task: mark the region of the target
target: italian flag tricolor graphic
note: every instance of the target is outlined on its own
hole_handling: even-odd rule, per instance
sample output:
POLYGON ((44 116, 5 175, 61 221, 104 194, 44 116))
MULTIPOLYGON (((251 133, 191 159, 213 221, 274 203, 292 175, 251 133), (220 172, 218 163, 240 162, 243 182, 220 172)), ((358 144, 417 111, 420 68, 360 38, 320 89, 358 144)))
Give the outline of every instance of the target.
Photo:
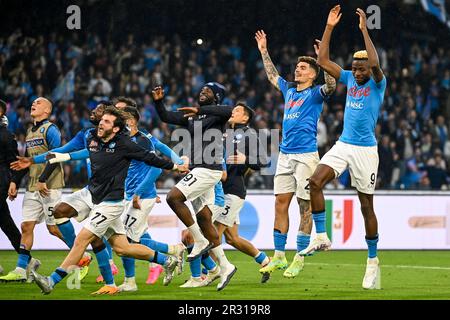
POLYGON ((343 244, 349 239, 352 232, 353 226, 353 200, 346 200, 340 201, 326 200, 325 203, 327 227, 326 225, 328 237, 331 241, 335 240, 339 241, 339 238, 341 238, 343 244), (336 239, 333 239, 333 235, 334 235, 336 239))

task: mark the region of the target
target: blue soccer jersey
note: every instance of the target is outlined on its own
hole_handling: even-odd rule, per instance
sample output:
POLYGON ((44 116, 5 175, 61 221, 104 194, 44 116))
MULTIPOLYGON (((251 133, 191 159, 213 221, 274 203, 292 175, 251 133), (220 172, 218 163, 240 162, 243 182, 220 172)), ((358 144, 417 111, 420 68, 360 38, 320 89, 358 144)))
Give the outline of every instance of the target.
POLYGON ((370 80, 363 85, 358 85, 351 71, 346 71, 342 70, 340 76, 339 81, 347 86, 347 96, 344 117, 344 125, 342 134, 339 140, 345 143, 361 146, 373 146, 377 145, 375 134, 375 129, 381 106, 383 102, 386 85, 386 80, 385 76, 378 84, 371 76, 370 80))
POLYGON ((285 99, 283 125, 282 132, 282 140, 280 148, 281 152, 288 154, 305 153, 317 151, 317 126, 323 107, 323 102, 327 97, 322 91, 319 85, 307 88, 301 91, 297 91, 295 83, 290 83, 281 77, 278 77, 278 83, 279 87, 285 99))
MULTIPOLYGON (((130 164, 125 182, 125 186, 126 200, 131 200, 135 194, 139 195, 143 199, 149 199, 157 197, 155 182, 156 180, 162 172, 162 170, 158 168, 154 168, 141 161, 132 160, 130 164)), ((131 140, 143 148, 149 150, 154 151, 155 149, 153 144, 149 138, 141 132, 138 132, 137 134, 131 137, 131 140)))
POLYGON ((214 188, 215 196, 215 200, 214 204, 217 206, 222 207, 224 207, 225 203, 225 197, 223 188, 222 183, 220 180, 215 186, 214 188))

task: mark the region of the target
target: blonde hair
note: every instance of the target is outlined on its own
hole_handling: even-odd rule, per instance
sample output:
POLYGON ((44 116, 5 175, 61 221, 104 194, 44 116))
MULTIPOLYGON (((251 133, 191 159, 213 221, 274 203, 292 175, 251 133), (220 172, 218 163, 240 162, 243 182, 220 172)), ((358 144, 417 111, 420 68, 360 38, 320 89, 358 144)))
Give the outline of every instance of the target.
POLYGON ((354 59, 359 60, 366 60, 368 59, 368 55, 366 50, 361 50, 356 52, 355 52, 353 56, 354 59))

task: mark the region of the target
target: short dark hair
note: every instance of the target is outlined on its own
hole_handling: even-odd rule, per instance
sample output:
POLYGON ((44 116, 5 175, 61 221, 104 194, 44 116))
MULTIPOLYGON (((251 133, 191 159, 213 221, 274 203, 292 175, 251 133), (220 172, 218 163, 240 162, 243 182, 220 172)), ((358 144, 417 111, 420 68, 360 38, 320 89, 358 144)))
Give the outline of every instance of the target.
POLYGON ((120 96, 113 99, 113 104, 115 105, 120 102, 122 102, 129 106, 137 108, 137 104, 135 100, 129 97, 121 96, 120 96))
POLYGON ((316 80, 319 75, 320 71, 320 68, 318 64, 316 59, 312 57, 308 56, 300 56, 299 58, 298 56, 297 64, 301 62, 303 62, 307 63, 315 70, 316 74, 316 80))
POLYGON ((107 114, 115 116, 116 118, 114 121, 113 126, 115 127, 119 127, 120 130, 118 131, 122 131, 125 128, 127 116, 125 115, 123 111, 120 110, 115 107, 108 106, 105 110, 103 114, 103 115, 107 114))
POLYGON ((0 108, 2 113, 5 114, 6 112, 7 107, 7 103, 4 101, 0 99, 0 108))
POLYGON ((140 119, 140 114, 137 108, 129 106, 127 106, 122 110, 125 112, 130 114, 132 118, 134 118, 138 123, 140 119))
POLYGON ((253 109, 248 106, 243 102, 237 102, 236 107, 240 106, 244 108, 244 113, 248 116, 248 120, 246 124, 252 123, 251 122, 253 118, 255 113, 253 109))

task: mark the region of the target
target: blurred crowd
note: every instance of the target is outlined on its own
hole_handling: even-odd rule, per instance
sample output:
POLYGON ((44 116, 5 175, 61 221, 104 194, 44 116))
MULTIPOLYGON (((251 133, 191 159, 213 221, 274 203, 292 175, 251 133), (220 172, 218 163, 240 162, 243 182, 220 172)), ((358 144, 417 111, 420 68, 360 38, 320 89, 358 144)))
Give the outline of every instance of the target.
MULTIPOLYGON (((205 40, 202 44, 186 42, 179 35, 154 37, 149 41, 137 41, 131 33, 124 41, 105 41, 97 34, 89 33, 82 39, 76 32, 70 36, 54 33, 36 36, 28 36, 18 30, 0 38, 0 98, 8 102, 9 129, 16 134, 21 155, 25 148, 25 133, 31 122, 29 111, 32 101, 39 96, 49 96, 54 102, 52 120, 60 128, 64 144, 80 130, 89 127, 89 113, 99 102, 119 96, 131 97, 137 101, 141 115, 141 127, 172 147, 171 132, 176 127, 160 122, 151 98, 151 88, 162 84, 166 93, 166 105, 172 110, 195 103, 200 89, 207 81, 216 81, 226 86, 227 94, 223 104, 232 105, 242 100, 257 111, 253 126, 260 130, 281 129, 283 114, 283 97, 268 81, 256 45, 243 47, 235 36, 217 46, 205 40)), ((450 139, 448 130, 450 115, 450 49, 424 40, 404 44, 398 46, 378 40, 375 43, 388 84, 376 131, 379 147, 380 162, 377 185, 379 189, 447 189, 450 185, 450 139)), ((335 143, 342 131, 346 89, 339 84, 336 92, 326 104, 318 128, 318 144, 321 156, 335 143)), ((298 55, 314 55, 312 44, 271 46, 269 34, 269 52, 281 76, 291 81, 298 55)), ((278 150, 273 146, 270 151, 272 166, 249 178, 249 188, 272 189, 278 150)), ((67 187, 82 187, 87 181, 85 162, 65 164, 65 178, 67 187)), ((359 47, 337 38, 331 41, 339 44, 331 57, 341 66, 349 68, 354 51, 361 49, 362 40, 359 47)), ((351 187, 347 172, 327 187, 342 189, 351 187)), ((160 188, 170 188, 176 181, 177 177, 166 175, 158 183, 160 188)))

